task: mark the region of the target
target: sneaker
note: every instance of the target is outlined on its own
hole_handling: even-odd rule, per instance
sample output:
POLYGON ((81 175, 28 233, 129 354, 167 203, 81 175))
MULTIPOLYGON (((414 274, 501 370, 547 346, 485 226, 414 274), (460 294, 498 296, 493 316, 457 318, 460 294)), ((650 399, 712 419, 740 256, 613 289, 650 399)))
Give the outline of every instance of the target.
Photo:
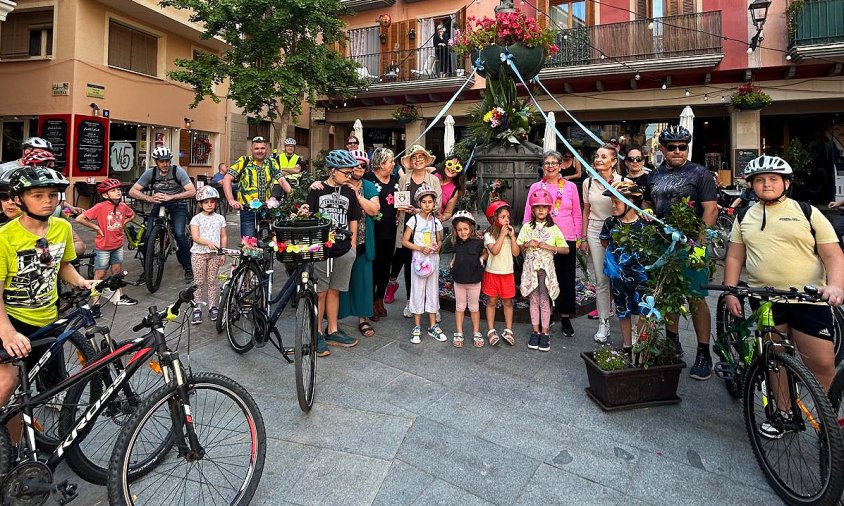
POLYGON ((384 299, 384 303, 389 304, 393 303, 395 299, 395 295, 399 288, 399 284, 398 281, 390 281, 387 286, 385 295, 384 299))
POLYGON ((421 331, 420 326, 414 326, 414 327, 411 333, 411 337, 410 342, 414 344, 420 344, 421 342, 421 331))
POLYGON ((201 308, 195 308, 192 313, 191 319, 191 323, 195 325, 197 324, 201 324, 202 322, 201 308))
POLYGON ((137 305, 139 301, 125 294, 123 294, 117 302, 116 305, 121 306, 130 306, 137 305))
POLYGON ((358 340, 338 330, 333 333, 325 335, 325 340, 327 344, 332 346, 347 347, 353 347, 358 344, 358 340))
POLYGON ((608 319, 601 319, 599 325, 598 330, 594 336, 594 341, 598 343, 606 343, 610 334, 610 325, 608 319))
POLYGON ((189 270, 185 270, 184 277, 185 283, 193 283, 194 279, 194 275, 192 270, 188 269, 189 270))
POLYGON ((550 334, 540 334, 539 339, 538 350, 544 352, 550 351, 550 334))
POLYGON ((447 336, 442 330, 439 325, 435 325, 432 327, 428 328, 427 332, 429 336, 435 339, 440 342, 444 342, 447 341, 447 336))
POLYGON ((682 345, 678 337, 674 342, 675 348, 676 357, 679 359, 683 357, 684 353, 682 345))
POLYGON ((139 286, 144 286, 145 284, 145 274, 146 273, 142 272, 139 277, 135 284, 139 286))
MULTIPOLYGON (((784 429, 776 426, 770 421, 764 421, 759 428, 759 434, 763 437, 773 440, 781 439, 788 432, 784 429)), ((787 419, 791 417, 791 414, 783 411, 778 411, 774 416, 780 419, 787 419)))
POLYGON ((575 331, 572 325, 570 318, 564 316, 561 320, 562 333, 564 337, 574 337, 575 331))
POLYGON ((211 307, 209 310, 209 319, 212 321, 216 321, 218 317, 219 313, 219 311, 217 307, 211 307))
POLYGON ((534 350, 538 349, 540 338, 540 334, 537 332, 532 332, 529 339, 528 348, 534 350))
POLYGON ((403 311, 403 316, 406 318, 410 318, 414 315, 410 312, 409 306, 409 302, 408 302, 405 307, 403 311))
POLYGON ((321 332, 317 332, 317 357, 328 357, 331 353, 325 341, 324 336, 321 332))
POLYGON ((90 310, 94 318, 97 319, 102 317, 101 308, 100 304, 93 304, 90 306, 90 310))
POLYGON ((599 319, 600 317, 600 315, 597 309, 595 309, 587 314, 587 317, 590 319, 599 319))
POLYGON ((712 361, 711 357, 698 354, 689 375, 692 379, 701 380, 707 380, 711 377, 712 361))

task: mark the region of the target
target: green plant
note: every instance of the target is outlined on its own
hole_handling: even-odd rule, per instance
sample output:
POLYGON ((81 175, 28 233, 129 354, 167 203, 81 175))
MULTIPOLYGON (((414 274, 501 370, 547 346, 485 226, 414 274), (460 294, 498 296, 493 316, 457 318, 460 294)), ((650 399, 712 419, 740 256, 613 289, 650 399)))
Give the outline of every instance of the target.
POLYGON ((805 4, 806 0, 791 0, 785 10, 787 29, 790 38, 793 38, 796 34, 796 18, 799 12, 801 11, 805 4))
POLYGON ((477 207, 477 201, 478 185, 477 178, 473 178, 466 181, 466 187, 464 192, 458 201, 455 207, 456 212, 458 210, 474 211, 477 207))
POLYGON ((748 83, 741 85, 736 89, 738 90, 729 97, 732 105, 738 108, 758 106, 760 104, 764 107, 769 106, 772 102, 772 98, 759 87, 748 83))
POLYGON ((554 56, 559 50, 555 43, 556 34, 554 30, 540 25, 535 18, 526 16, 517 8, 515 12, 499 13, 493 18, 486 17, 479 19, 472 17, 468 17, 465 31, 456 30, 454 35, 449 41, 456 54, 460 57, 473 51, 482 49, 493 44, 507 46, 520 42, 528 47, 544 47, 546 57, 554 56))
POLYGON ((400 122, 410 122, 419 119, 419 113, 416 107, 412 104, 405 104, 397 107, 394 111, 392 116, 396 120, 400 122))
POLYGON ((632 367, 630 356, 622 351, 614 349, 608 345, 602 345, 594 351, 594 354, 593 358, 600 368, 605 371, 611 371, 627 369, 632 367))
POLYGON ((790 140, 788 146, 783 152, 783 157, 789 164, 792 168, 794 172, 791 185, 795 187, 800 187, 805 185, 810 175, 813 162, 813 158, 800 139, 795 137, 790 140))
POLYGON ((499 75, 497 79, 487 78, 486 91, 480 104, 476 105, 470 109, 470 121, 468 134, 463 141, 464 145, 485 145, 497 140, 517 145, 526 140, 531 125, 536 123, 536 116, 528 98, 519 101, 514 79, 506 75, 506 69, 503 65, 499 67, 499 75))

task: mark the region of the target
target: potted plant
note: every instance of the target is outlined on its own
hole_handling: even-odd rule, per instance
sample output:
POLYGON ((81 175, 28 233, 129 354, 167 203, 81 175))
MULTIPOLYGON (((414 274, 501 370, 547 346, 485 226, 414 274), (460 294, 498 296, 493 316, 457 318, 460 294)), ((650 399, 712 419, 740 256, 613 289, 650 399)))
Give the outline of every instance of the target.
POLYGON ((419 112, 413 104, 406 104, 397 107, 393 113, 393 118, 400 123, 405 124, 410 123, 415 120, 419 119, 419 112))
POLYGON ((525 15, 517 8, 514 12, 500 12, 493 18, 486 17, 479 19, 472 17, 467 18, 467 26, 465 31, 456 30, 454 36, 448 41, 459 58, 470 53, 480 76, 497 78, 501 53, 506 51, 513 55, 513 59, 522 77, 527 81, 539 73, 546 58, 559 52, 555 42, 556 33, 551 29, 540 25, 535 18, 525 15))
POLYGON ((641 312, 638 329, 634 329, 634 345, 629 352, 603 347, 593 352, 580 353, 586 365, 589 384, 587 393, 602 409, 609 410, 677 403, 681 400, 676 394, 680 372, 687 365, 677 357, 674 342, 664 335, 664 326, 670 315, 687 315, 685 304, 689 286, 682 273, 686 267, 712 268, 711 261, 705 259, 704 238, 710 233, 694 213, 694 204, 686 198, 674 205, 664 220, 667 226, 655 224, 638 229, 623 227, 613 233, 613 240, 627 251, 634 251, 648 276, 640 306, 641 312))
POLYGON ((759 87, 748 83, 739 86, 736 92, 730 96, 730 102, 732 106, 739 110, 758 110, 768 106, 772 103, 772 98, 759 87))

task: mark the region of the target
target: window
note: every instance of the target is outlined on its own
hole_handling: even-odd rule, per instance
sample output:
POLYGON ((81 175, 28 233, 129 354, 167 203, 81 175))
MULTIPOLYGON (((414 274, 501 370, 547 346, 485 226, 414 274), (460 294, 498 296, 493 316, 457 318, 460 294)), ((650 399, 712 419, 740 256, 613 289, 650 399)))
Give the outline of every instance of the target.
POLYGON ((551 19, 559 28, 568 29, 594 25, 593 2, 586 0, 551 0, 550 15, 551 19))
POLYGON ((28 11, 16 11, 8 15, 7 19, 2 25, 2 31, 0 31, 0 59, 46 58, 53 55, 53 8, 44 10, 28 11))
POLYGON ((660 18, 665 16, 669 16, 683 14, 691 14, 695 13, 695 5, 694 0, 637 0, 637 16, 639 19, 644 18, 660 18))
POLYGON ((309 145, 309 130, 304 128, 295 127, 294 133, 294 137, 297 143, 297 146, 308 147, 309 145))
POLYGON ((157 51, 158 41, 156 37, 119 23, 111 21, 109 25, 108 65, 152 76, 157 76, 157 51))
POLYGON ((190 159, 190 166, 211 166, 211 155, 213 150, 213 146, 210 133, 206 132, 194 131, 191 134, 190 159))
POLYGON ((248 118, 248 139, 252 139, 255 137, 263 137, 269 141, 270 137, 270 122, 252 118, 248 118))

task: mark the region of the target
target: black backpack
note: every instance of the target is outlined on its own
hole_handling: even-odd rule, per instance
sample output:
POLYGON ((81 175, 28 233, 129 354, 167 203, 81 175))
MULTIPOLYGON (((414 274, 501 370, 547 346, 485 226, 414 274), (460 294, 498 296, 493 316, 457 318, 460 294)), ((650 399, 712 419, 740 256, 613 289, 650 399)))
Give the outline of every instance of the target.
MULTIPOLYGON (((814 253, 817 254, 817 245, 815 237, 816 233, 811 220, 812 212, 812 208, 809 203, 801 201, 796 201, 802 212, 809 223, 810 229, 814 244, 814 253)), ((738 209, 736 212, 736 218, 739 224, 742 222, 745 216, 752 205, 749 205, 738 209)))

